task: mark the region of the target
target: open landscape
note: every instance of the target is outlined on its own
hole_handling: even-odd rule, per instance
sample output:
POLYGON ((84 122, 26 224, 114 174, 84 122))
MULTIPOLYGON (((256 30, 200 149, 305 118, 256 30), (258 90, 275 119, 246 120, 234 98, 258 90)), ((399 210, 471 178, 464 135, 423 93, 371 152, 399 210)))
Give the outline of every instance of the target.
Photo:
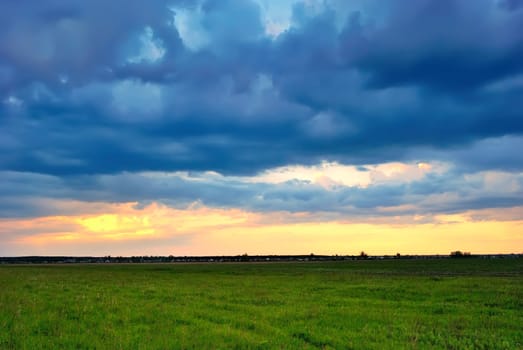
POLYGON ((446 349, 523 350, 523 0, 164 0, 0 1, 0 350, 81 349, 446 349))
POLYGON ((469 258, 464 259, 398 260, 365 260, 332 262, 236 263, 12 265, 0 265, 0 348, 5 349, 203 349, 271 349, 276 348, 319 349, 517 349, 523 347, 523 258, 492 259, 469 258))

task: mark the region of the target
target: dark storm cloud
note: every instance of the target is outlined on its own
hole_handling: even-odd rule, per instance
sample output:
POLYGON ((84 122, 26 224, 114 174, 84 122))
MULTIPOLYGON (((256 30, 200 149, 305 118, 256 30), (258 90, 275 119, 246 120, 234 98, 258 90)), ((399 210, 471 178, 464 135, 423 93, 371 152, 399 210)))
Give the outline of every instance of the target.
MULTIPOLYGON (((507 137, 519 146, 523 129, 523 13, 517 1, 486 1, 431 0, 373 3, 379 14, 363 8, 340 19, 341 8, 333 2, 312 13, 303 3, 294 5, 291 27, 274 39, 265 34, 262 10, 255 2, 247 0, 209 1, 110 1, 79 1, 1 2, 0 20, 4 29, 0 34, 0 170, 71 176, 143 171, 212 170, 225 174, 252 174, 268 168, 290 164, 313 164, 325 160, 361 165, 391 161, 419 160, 426 154, 453 163, 467 171, 492 169, 519 171, 523 166, 517 152, 506 147, 485 152, 485 140, 507 137), (204 43, 195 50, 174 24, 183 11, 194 17, 184 30, 202 35, 204 43), (153 44, 165 52, 154 59, 130 59, 148 50, 140 40, 149 27, 153 44)), ((307 204, 306 193, 286 194, 307 204)), ((285 193, 267 193, 277 203, 285 193)))
POLYGON ((111 79, 111 71, 116 68, 127 55, 131 54, 132 41, 143 31, 145 26, 153 28, 172 53, 182 48, 180 39, 175 29, 170 26, 166 28, 173 14, 168 10, 166 1, 156 1, 154 6, 148 6, 139 0, 106 2, 97 0, 86 2, 76 0, 67 2, 51 0, 36 2, 23 0, 14 2, 1 2, 0 7, 0 20, 3 24, 3 29, 0 34, 0 67, 4 66, 13 76, 10 83, 3 86, 4 91, 35 82, 42 81, 51 88, 57 88, 60 77, 66 77, 70 83, 80 84, 99 79, 111 79))
POLYGON ((520 34, 523 28, 523 13, 514 11, 507 12, 497 7, 495 1, 481 0, 473 2, 466 1, 446 0, 441 1, 423 0, 417 1, 401 2, 402 6, 395 7, 383 25, 364 34, 361 25, 351 24, 347 31, 346 50, 356 52, 353 56, 355 64, 369 73, 371 77, 369 84, 375 88, 399 85, 418 85, 451 93, 457 93, 480 87, 487 83, 523 72, 523 38, 520 34))
POLYGON ((523 1, 519 0, 502 0, 498 3, 501 7, 511 11, 518 10, 523 7, 523 1))

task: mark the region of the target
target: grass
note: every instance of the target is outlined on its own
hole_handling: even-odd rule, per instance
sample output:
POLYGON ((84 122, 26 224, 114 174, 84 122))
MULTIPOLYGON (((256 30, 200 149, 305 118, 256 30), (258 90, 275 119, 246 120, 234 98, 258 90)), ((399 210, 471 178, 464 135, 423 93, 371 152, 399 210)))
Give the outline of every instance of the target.
POLYGON ((523 259, 506 259, 488 260, 471 258, 467 259, 364 261, 304 263, 81 265, 0 265, 0 349, 316 349, 523 349, 523 259))

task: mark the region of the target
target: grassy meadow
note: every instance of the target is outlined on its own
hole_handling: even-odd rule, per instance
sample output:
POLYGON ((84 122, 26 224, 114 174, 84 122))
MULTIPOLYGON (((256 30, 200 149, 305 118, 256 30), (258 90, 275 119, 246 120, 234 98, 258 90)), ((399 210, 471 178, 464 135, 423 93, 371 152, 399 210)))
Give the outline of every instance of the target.
POLYGON ((13 265, 0 265, 0 349, 349 349, 523 349, 523 259, 469 259, 356 261, 336 262, 173 264, 13 265))

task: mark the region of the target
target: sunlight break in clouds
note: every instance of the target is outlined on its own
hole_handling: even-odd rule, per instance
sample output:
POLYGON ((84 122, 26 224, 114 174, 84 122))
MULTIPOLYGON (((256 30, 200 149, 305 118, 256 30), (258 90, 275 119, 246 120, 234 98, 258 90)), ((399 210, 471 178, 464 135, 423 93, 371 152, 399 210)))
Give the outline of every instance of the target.
POLYGON ((395 183, 407 183, 413 181, 422 179, 425 175, 432 172, 439 175, 448 169, 448 165, 439 163, 432 164, 421 162, 412 164, 398 163, 400 162, 375 165, 356 166, 344 165, 334 162, 322 162, 321 164, 313 166, 288 166, 267 170, 260 174, 249 179, 249 181, 256 182, 279 183, 294 180, 308 181, 312 183, 316 183, 327 189, 337 186, 356 186, 365 188, 372 184, 395 183))
POLYGON ((302 254, 307 251, 322 254, 356 254, 362 250, 377 254, 443 254, 456 249, 472 250, 478 253, 487 253, 491 249, 501 252, 508 252, 523 239, 523 218, 509 217, 507 221, 473 220, 475 213, 465 213, 435 217, 433 222, 417 223, 415 218, 392 217, 387 220, 363 220, 321 219, 321 215, 302 213, 255 213, 234 209, 225 210, 209 208, 198 205, 181 210, 153 203, 141 209, 136 209, 136 203, 112 205, 108 213, 100 214, 47 217, 31 219, 3 220, 0 233, 6 241, 0 253, 7 256, 11 250, 27 255, 30 251, 46 255, 93 254, 140 255, 140 246, 146 247, 151 254, 166 255, 236 255, 246 252, 250 254, 302 254))

